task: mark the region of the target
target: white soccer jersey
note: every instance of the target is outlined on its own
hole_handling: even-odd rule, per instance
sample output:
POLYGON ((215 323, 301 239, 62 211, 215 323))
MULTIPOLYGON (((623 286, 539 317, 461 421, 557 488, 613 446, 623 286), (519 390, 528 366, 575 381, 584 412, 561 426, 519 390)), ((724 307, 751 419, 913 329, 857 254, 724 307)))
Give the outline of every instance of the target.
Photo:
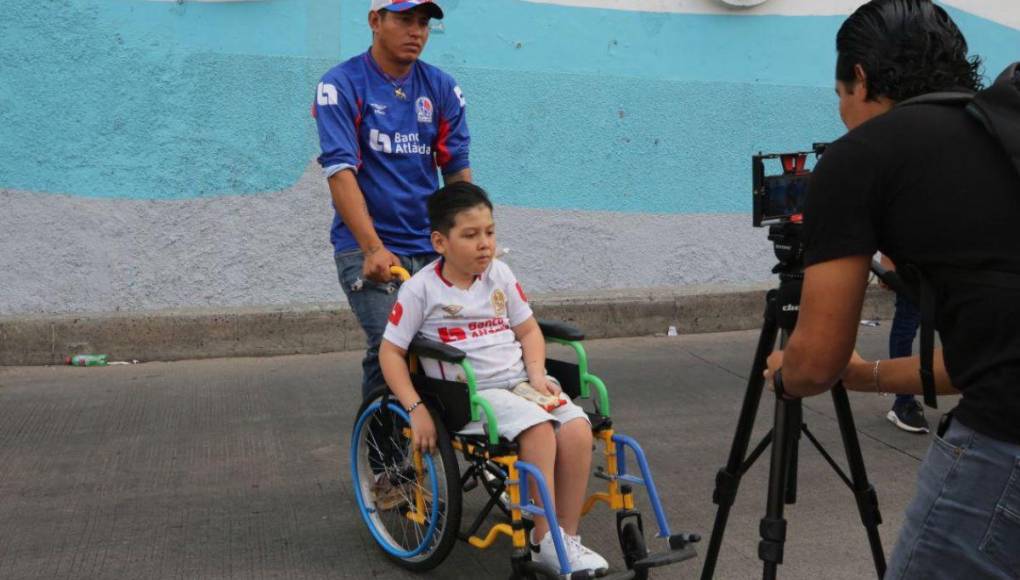
MULTIPOLYGON (((493 260, 488 269, 465 290, 456 287, 442 276, 442 258, 424 268, 402 285, 383 336, 386 340, 405 350, 416 335, 455 346, 465 352, 475 372, 478 388, 509 388, 527 378, 520 345, 511 328, 526 321, 532 314, 526 295, 508 266, 499 260, 493 260)), ((466 381, 460 366, 425 359, 421 366, 428 376, 458 381, 466 381)))

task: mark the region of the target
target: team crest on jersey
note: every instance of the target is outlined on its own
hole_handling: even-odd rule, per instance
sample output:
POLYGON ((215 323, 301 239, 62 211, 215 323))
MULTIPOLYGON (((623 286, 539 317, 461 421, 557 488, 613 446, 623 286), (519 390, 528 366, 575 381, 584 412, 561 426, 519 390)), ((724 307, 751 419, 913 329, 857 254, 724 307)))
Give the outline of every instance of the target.
POLYGON ((433 113, 434 109, 432 101, 427 97, 421 97, 417 99, 415 106, 417 114, 418 123, 433 123, 433 113))
POLYGON ((504 292, 500 289, 496 289, 491 296, 491 302, 494 309, 495 316, 505 316, 506 312, 507 298, 504 292))
POLYGON ((450 317, 454 318, 458 317, 460 312, 462 311, 464 307, 460 305, 452 305, 448 305, 442 306, 442 310, 450 317))

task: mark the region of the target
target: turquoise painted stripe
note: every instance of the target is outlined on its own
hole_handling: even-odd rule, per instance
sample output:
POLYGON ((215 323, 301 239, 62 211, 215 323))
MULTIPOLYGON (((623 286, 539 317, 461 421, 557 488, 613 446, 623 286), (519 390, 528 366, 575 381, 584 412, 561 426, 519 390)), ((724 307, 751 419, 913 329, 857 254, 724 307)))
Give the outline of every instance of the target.
MULTIPOLYGON (((445 32, 435 34, 425 57, 456 74, 469 98, 476 170, 503 203, 562 209, 619 209, 638 212, 745 212, 748 157, 753 151, 799 148, 840 134, 831 87, 833 37, 842 17, 736 17, 628 12, 570 8, 508 0, 446 0, 445 32)), ((340 58, 362 51, 368 44, 365 0, 276 0, 225 4, 67 0, 57 12, 34 0, 5 0, 5 18, 0 19, 0 127, 0 187, 132 199, 169 199, 276 191, 292 186, 317 152, 317 140, 308 111, 316 79, 340 58)), ((1020 56, 1020 32, 953 9, 975 51, 986 55, 990 74, 1020 56)))
POLYGON ((483 144, 472 154, 476 179, 488 188, 498 203, 538 208, 601 210, 661 213, 721 212, 742 213, 750 211, 750 158, 755 152, 801 150, 815 142, 833 140, 844 131, 837 114, 837 102, 831 88, 641 80, 583 75, 471 70, 455 71, 463 85, 473 87, 470 99, 473 140, 483 144))

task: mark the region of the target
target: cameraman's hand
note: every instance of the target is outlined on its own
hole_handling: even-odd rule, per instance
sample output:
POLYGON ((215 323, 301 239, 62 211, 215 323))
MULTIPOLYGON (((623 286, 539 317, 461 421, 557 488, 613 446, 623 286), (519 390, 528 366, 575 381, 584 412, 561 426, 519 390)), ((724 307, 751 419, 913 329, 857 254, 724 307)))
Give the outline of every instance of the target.
POLYGON ((377 283, 385 283, 390 281, 393 277, 390 271, 391 266, 401 266, 400 259, 383 246, 379 246, 364 252, 363 277, 377 283))
POLYGON ((411 414, 411 425, 413 436, 413 446, 415 450, 430 454, 436 450, 437 444, 437 432, 432 418, 427 408, 423 405, 418 405, 411 414))
POLYGON ((783 361, 783 351, 775 351, 767 358, 767 367, 763 374, 766 382, 766 386, 769 390, 774 391, 774 384, 772 379, 776 370, 782 367, 783 361))

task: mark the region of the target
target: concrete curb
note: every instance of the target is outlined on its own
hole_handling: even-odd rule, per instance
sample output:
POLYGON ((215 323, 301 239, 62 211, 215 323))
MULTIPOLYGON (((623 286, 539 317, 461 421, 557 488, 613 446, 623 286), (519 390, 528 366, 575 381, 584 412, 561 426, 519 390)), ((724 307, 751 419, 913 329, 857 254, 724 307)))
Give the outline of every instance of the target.
MULTIPOLYGON (((304 305, 300 306, 211 310, 187 310, 77 315, 43 315, 19 317, 0 317, 0 365, 60 365, 66 356, 79 353, 106 353, 113 360, 161 361, 208 358, 313 354, 364 348, 364 336, 351 310, 335 305, 304 305)), ((745 330, 761 327, 766 288, 729 289, 693 287, 676 290, 630 290, 596 294, 534 296, 532 302, 538 318, 567 321, 584 330, 589 339, 663 334, 672 325, 682 334, 745 330)), ((866 299, 863 319, 890 319, 894 305, 891 293, 871 288, 866 299)))

